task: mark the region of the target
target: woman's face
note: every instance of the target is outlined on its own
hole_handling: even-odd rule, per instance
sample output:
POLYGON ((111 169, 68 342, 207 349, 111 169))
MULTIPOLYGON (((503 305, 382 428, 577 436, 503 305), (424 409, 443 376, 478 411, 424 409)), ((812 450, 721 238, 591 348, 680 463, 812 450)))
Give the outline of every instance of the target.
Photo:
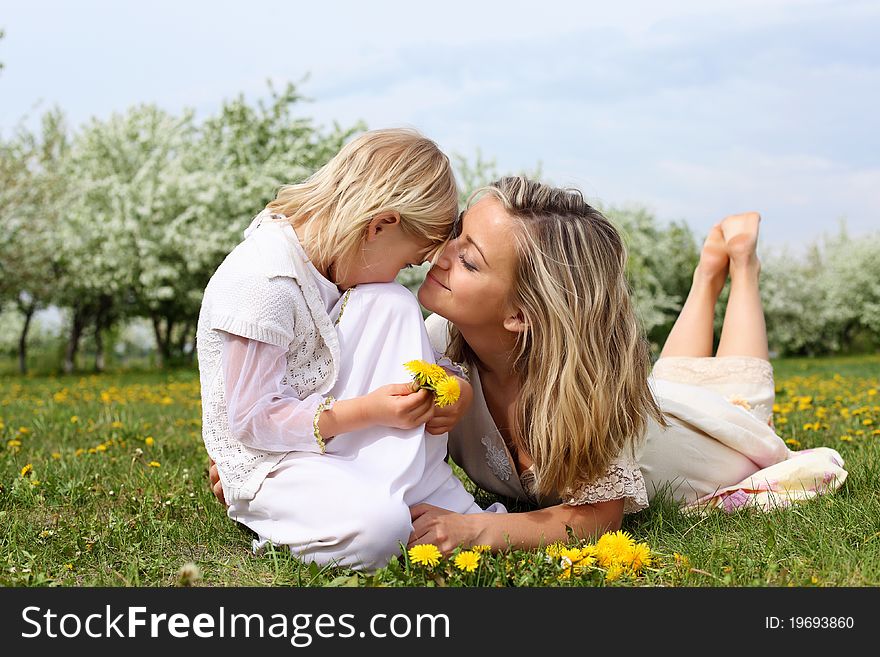
POLYGON ((418 293, 418 299, 425 308, 446 318, 459 327, 492 328, 505 326, 505 320, 516 315, 516 309, 510 304, 517 262, 513 221, 507 214, 500 202, 492 196, 485 196, 463 213, 458 236, 448 244, 428 274, 418 293))

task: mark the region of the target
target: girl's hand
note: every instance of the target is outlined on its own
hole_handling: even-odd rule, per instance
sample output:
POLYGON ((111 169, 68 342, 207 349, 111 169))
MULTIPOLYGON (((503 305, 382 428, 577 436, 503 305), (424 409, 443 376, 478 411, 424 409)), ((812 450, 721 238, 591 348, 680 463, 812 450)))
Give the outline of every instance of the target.
POLYGON ((212 491, 220 503, 227 507, 222 486, 217 467, 213 459, 211 459, 209 469, 209 479, 212 491))
POLYGON ((413 391, 410 383, 384 385, 371 392, 364 398, 367 405, 366 411, 372 421, 371 424, 401 429, 411 429, 427 422, 433 418, 435 410, 433 393, 426 390, 413 391))
POLYGON ((462 416, 469 408, 473 400, 473 387, 468 381, 456 376, 458 380, 460 388, 460 396, 457 402, 449 406, 442 408, 435 408, 433 418, 426 425, 426 431, 431 434, 438 435, 448 432, 456 425, 462 416))
POLYGON ((480 544, 480 529, 477 523, 483 514, 459 514, 425 503, 415 505, 410 509, 413 527, 408 543, 408 547, 418 544, 433 544, 446 556, 459 546, 468 547, 480 544))

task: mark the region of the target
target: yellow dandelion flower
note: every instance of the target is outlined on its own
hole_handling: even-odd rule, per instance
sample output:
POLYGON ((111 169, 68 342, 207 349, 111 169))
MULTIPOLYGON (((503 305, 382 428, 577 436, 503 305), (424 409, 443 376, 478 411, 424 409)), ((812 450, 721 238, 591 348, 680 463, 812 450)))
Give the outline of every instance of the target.
POLYGON ((32 464, 28 463, 21 469, 20 474, 21 477, 26 477, 32 474, 33 468, 32 464))
POLYGON ((442 555, 436 546, 432 544, 416 545, 409 549, 408 553, 410 558, 413 563, 432 567, 438 564, 442 555))
POLYGON ((648 544, 643 542, 635 545, 632 550, 630 565, 634 573, 638 573, 643 568, 651 565, 652 561, 651 552, 648 544))
POLYGON ((79 457, 85 453, 85 449, 83 448, 77 448, 79 449, 75 450, 75 456, 79 457))
POLYGON ((80 420, 79 416, 75 415, 74 415, 70 417, 70 422, 75 424, 79 422, 80 420))
POLYGON ((565 547, 561 550, 559 556, 563 563, 572 564, 581 561, 581 551, 578 547, 572 548, 565 547))
POLYGON ((839 439, 844 442, 852 442, 852 437, 848 435, 841 435, 839 439))
POLYGON ((562 550, 566 549, 566 546, 560 542, 555 542, 548 545, 545 549, 545 554, 551 558, 556 559, 561 556, 562 550))
POLYGON ((163 405, 169 405, 173 404, 173 399, 170 397, 166 396, 162 398, 160 403, 163 405))
POLYGON ((31 430, 27 427, 21 426, 18 431, 22 434, 27 434, 31 432, 31 430))
POLYGON ((421 386, 427 386, 432 387, 438 382, 447 377, 445 370, 437 364, 419 360, 412 360, 403 365, 413 376, 414 381, 421 386))
POLYGON ((20 440, 12 439, 7 442, 7 447, 12 449, 20 447, 22 444, 20 440))
POLYGON ((492 548, 490 545, 476 545, 471 548, 472 552, 473 551, 481 554, 490 552, 492 548))
POLYGON ((871 418, 865 418, 867 419, 863 420, 863 425, 865 426, 869 426, 873 425, 873 419, 871 418))
POLYGON ((466 572, 471 572, 475 571, 480 561, 481 555, 471 550, 458 553, 454 560, 454 565, 459 569, 466 572))
POLYGON ((148 467, 158 468, 162 465, 157 461, 150 461, 148 465, 150 466, 148 467))
POLYGON ((626 531, 618 530, 618 531, 604 534, 596 543, 596 554, 598 562, 602 567, 607 567, 628 555, 634 544, 632 537, 626 531))
POLYGON ((149 446, 153 446, 155 442, 153 436, 149 436, 145 438, 145 445, 149 446))
POLYGON ((458 401, 460 394, 460 387, 456 378, 447 376, 435 384, 436 399, 435 404, 441 408, 454 404, 458 401))
POLYGON ((111 428, 117 429, 122 428, 124 426, 122 422, 117 420, 111 423, 111 428))
POLYGON ((60 452, 52 452, 51 454, 51 458, 55 460, 56 460, 60 459, 62 455, 61 454, 60 452))
POLYGON ((785 443, 793 447, 800 447, 801 445, 800 441, 797 441, 799 440, 793 438, 785 439, 785 443))
POLYGON ((624 570, 623 566, 619 563, 615 562, 610 565, 607 570, 605 577, 606 581, 613 581, 618 579, 624 574, 624 570))

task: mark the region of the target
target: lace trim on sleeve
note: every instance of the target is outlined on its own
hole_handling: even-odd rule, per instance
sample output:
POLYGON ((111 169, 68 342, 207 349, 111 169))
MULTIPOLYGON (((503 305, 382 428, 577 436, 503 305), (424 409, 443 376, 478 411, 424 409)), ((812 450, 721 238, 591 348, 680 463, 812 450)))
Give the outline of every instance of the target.
POLYGON ((637 464, 616 462, 612 464, 604 476, 575 488, 562 498, 563 504, 578 505, 610 501, 625 497, 624 513, 634 513, 648 507, 648 503, 646 485, 642 474, 637 464))
POLYGON ((464 364, 453 361, 446 355, 436 351, 434 351, 435 360, 437 364, 455 373, 466 381, 470 382, 470 376, 468 368, 464 364))

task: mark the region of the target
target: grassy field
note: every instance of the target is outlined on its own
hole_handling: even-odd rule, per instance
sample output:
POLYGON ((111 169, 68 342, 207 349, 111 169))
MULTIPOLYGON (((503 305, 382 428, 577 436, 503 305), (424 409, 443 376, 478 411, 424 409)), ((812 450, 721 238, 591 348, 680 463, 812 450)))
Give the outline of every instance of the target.
POLYGON ((429 586, 861 586, 880 585, 880 356, 857 358, 777 361, 776 426, 792 447, 833 446, 844 456, 849 477, 838 493, 781 512, 686 516, 667 503, 625 518, 624 529, 650 549, 650 557, 638 572, 605 568, 585 560, 582 567, 568 568, 565 554, 577 555, 577 545, 555 546, 552 558, 544 551, 473 555, 428 566, 414 562, 406 555, 373 575, 301 565, 281 549, 254 556, 250 550, 251 533, 228 520, 208 489, 205 457, 200 435, 200 409, 197 371, 187 370, 75 376, 1 377, 0 389, 0 586, 166 586, 170 585, 429 586))

